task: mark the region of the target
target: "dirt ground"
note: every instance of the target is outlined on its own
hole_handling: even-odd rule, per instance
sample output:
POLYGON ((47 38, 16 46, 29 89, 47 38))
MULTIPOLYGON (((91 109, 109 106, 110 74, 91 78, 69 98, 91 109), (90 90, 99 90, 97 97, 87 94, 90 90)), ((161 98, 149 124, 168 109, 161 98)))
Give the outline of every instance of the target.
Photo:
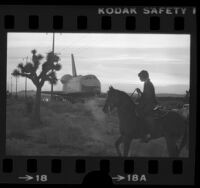
MULTIPOLYGON (((102 98, 98 98, 94 99, 90 99, 83 103, 77 103, 73 104, 66 102, 59 102, 59 101, 44 103, 41 104, 41 124, 37 126, 33 126, 31 118, 31 114, 27 113, 26 106, 24 100, 7 99, 6 132, 7 137, 6 142, 6 153, 9 155, 44 156, 117 156, 115 149, 114 144, 119 135, 119 123, 118 118, 115 113, 111 114, 104 114, 102 110, 105 100, 102 98)), ((146 157, 168 157, 168 155, 164 138, 159 138, 161 139, 153 140, 146 144, 138 142, 140 140, 133 140, 131 146, 129 156, 146 157)), ((183 157, 188 157, 188 151, 184 148, 180 155, 183 157)))

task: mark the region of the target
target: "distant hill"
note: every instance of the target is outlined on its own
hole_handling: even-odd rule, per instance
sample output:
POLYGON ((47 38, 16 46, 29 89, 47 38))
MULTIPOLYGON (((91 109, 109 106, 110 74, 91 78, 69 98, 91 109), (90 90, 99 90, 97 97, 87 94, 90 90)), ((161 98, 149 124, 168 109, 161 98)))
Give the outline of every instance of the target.
MULTIPOLYGON (((166 93, 158 93, 157 92, 156 97, 177 97, 175 98, 180 97, 181 98, 185 96, 184 94, 180 94, 166 93)), ((134 95, 135 96, 137 96, 136 92, 134 95)), ((130 95, 133 93, 128 93, 130 95)))
MULTIPOLYGON (((37 91, 31 90, 27 90, 27 96, 35 96, 36 92, 37 91)), ((18 96, 24 96, 25 95, 25 91, 23 90, 22 90, 18 92, 18 96)))
MULTIPOLYGON (((166 93, 158 93, 157 92, 156 97, 169 97, 180 98, 178 97, 182 98, 186 96, 184 94, 180 94, 166 93)), ((101 93, 102 96, 106 96, 108 94, 106 93, 101 93)), ((133 96, 137 97, 137 96, 136 92, 133 96)), ((130 95, 133 93, 128 93, 126 94, 130 95)))
MULTIPOLYGON (((166 93, 159 93, 155 95, 157 96, 155 97, 173 97, 177 98, 180 97, 181 98, 185 96, 186 95, 180 94, 166 93)), ((27 96, 35 96, 36 92, 35 90, 27 90, 27 96)), ((24 96, 25 92, 26 91, 22 90, 18 92, 18 96, 24 96)), ((108 93, 101 93, 101 95, 105 97, 107 94, 108 93)), ((137 94, 134 94, 134 96, 137 96, 137 94)), ((131 95, 131 93, 127 93, 130 95, 131 95)))
POLYGON ((186 95, 181 94, 177 94, 165 93, 160 93, 156 94, 156 97, 181 97, 181 98, 185 96, 186 95))

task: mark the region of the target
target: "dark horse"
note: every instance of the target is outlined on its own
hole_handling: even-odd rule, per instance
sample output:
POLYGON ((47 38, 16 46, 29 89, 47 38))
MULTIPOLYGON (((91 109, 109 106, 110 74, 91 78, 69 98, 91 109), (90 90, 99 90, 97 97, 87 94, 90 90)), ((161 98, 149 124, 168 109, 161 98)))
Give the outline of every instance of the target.
MULTIPOLYGON (((132 139, 140 139, 146 135, 147 133, 143 119, 138 116, 136 112, 136 105, 133 101, 129 95, 122 91, 114 89, 113 87, 110 87, 108 93, 105 105, 104 104, 103 111, 106 113, 116 107, 117 111, 119 120, 120 136, 116 142, 115 145, 118 155, 122 155, 120 151, 120 144, 123 143, 124 145, 123 156, 128 156, 130 146, 132 139)), ((155 123, 152 131, 153 133, 151 139, 156 139, 162 137, 164 137, 166 140, 168 152, 170 157, 178 157, 182 148, 183 148, 186 143, 187 127, 184 119, 181 115, 176 112, 172 111, 168 111, 165 115, 155 120, 155 123), (177 142, 182 140, 178 148, 177 142)))

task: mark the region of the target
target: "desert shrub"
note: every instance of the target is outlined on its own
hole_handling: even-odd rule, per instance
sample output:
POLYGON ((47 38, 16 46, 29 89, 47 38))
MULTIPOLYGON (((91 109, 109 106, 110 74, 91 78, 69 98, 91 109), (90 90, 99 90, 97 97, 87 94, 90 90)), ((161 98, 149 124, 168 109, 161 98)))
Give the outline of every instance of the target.
POLYGON ((22 130, 24 131, 18 131, 14 130, 16 131, 8 131, 7 136, 5 137, 10 138, 21 139, 25 140, 29 139, 29 137, 26 132, 27 131, 22 130))
POLYGON ((42 130, 45 138, 46 140, 47 145, 50 146, 57 146, 57 147, 61 145, 60 139, 59 136, 59 131, 55 128, 51 127, 47 127, 42 130))
POLYGON ((77 124, 76 121, 75 123, 73 118, 69 116, 67 119, 64 114, 58 114, 57 115, 47 116, 43 117, 43 126, 39 129, 37 129, 30 131, 29 135, 31 135, 33 143, 34 142, 41 143, 45 143, 49 145, 51 147, 56 147, 54 146, 60 147, 63 145, 76 145, 80 144, 86 140, 84 133, 83 127, 81 125, 81 120, 80 118, 76 118, 77 124))
POLYGON ((165 107, 170 109, 177 108, 181 108, 183 106, 183 102, 176 100, 169 100, 165 101, 160 101, 159 104, 165 107))
POLYGON ((6 154, 9 155, 26 155, 26 152, 29 147, 30 149, 32 144, 28 141, 24 141, 26 140, 11 138, 13 139, 6 139, 6 154))
POLYGON ((99 155, 114 154, 115 156, 114 142, 119 133, 118 122, 118 117, 112 114, 109 117, 102 113, 102 107, 100 107, 98 101, 95 101, 88 106, 83 103, 76 103, 72 104, 65 102, 54 101, 46 103, 41 106, 41 127, 31 127, 30 118, 25 116, 20 109, 25 107, 24 103, 15 102, 7 108, 7 141, 8 139, 7 149, 9 153, 23 155, 89 155, 99 155), (16 149, 15 147, 16 142, 16 149))
POLYGON ((91 140, 91 141, 86 143, 84 147, 87 148, 87 155, 92 156, 108 156, 110 155, 115 156, 116 154, 116 152, 113 144, 108 144, 102 141, 91 140))
POLYGON ((32 130, 27 133, 32 143, 46 144, 47 142, 46 135, 43 129, 39 128, 41 129, 38 129, 32 130))
POLYGON ((84 110, 84 105, 80 103, 75 103, 73 104, 65 102, 57 101, 52 101, 45 105, 45 107, 56 113, 62 113, 71 112, 69 113, 75 112, 79 112, 83 110, 84 110))
POLYGON ((80 129, 76 127, 66 127, 68 126, 62 127, 64 126, 55 127, 49 126, 51 127, 45 127, 40 130, 39 130, 32 132, 31 133, 33 142, 38 143, 46 144, 50 147, 56 147, 58 148, 66 145, 70 146, 70 145, 74 146, 78 145, 78 146, 83 144, 86 139, 82 133, 81 129, 80 129))
POLYGON ((31 141, 26 141, 18 139, 7 139, 6 142, 6 154, 9 155, 24 155, 28 156, 39 155, 51 155, 53 153, 48 147, 48 145, 44 144, 40 144, 34 143, 30 140, 31 141))
POLYGON ((9 106, 8 104, 6 111, 7 109, 7 113, 10 113, 12 115, 20 115, 21 114, 22 115, 24 111, 24 103, 17 101, 13 101, 9 106))
POLYGON ((29 118, 23 117, 25 118, 13 116, 12 118, 7 117, 6 122, 6 131, 7 137, 20 138, 26 139, 27 137, 26 138, 27 131, 31 128, 30 123, 31 120, 29 118))
POLYGON ((51 109, 47 108, 41 107, 41 115, 42 119, 41 117, 42 122, 46 120, 47 119, 52 118, 56 115, 55 114, 51 109))
POLYGON ((86 140, 87 142, 87 137, 84 136, 83 129, 82 131, 79 127, 75 127, 69 126, 71 127, 67 127, 64 131, 60 131, 59 133, 60 141, 62 144, 71 145, 79 145, 77 146, 83 145, 86 140))
POLYGON ((26 109, 25 107, 25 109, 27 114, 28 114, 32 113, 34 105, 34 100, 33 102, 32 98, 28 98, 25 102, 26 109))
POLYGON ((51 102, 48 104, 48 108, 54 112, 57 113, 64 113, 68 111, 72 108, 72 105, 70 104, 68 104, 56 101, 57 102, 51 102))
POLYGON ((92 112, 90 110, 86 109, 82 111, 81 110, 80 115, 85 116, 89 118, 92 118, 93 116, 92 112))

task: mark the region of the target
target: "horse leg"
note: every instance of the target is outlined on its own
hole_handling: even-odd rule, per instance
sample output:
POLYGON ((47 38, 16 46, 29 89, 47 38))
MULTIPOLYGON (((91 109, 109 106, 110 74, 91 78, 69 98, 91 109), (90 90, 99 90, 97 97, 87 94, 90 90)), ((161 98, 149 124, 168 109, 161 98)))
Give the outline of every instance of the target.
POLYGON ((127 137, 126 138, 125 137, 123 141, 124 143, 124 151, 123 156, 126 156, 127 157, 129 152, 131 140, 133 139, 127 137))
POLYGON ((178 150, 176 142, 176 140, 172 138, 168 138, 168 136, 166 139, 167 147, 169 155, 169 157, 178 157, 178 150))
POLYGON ((122 142, 122 136, 121 136, 116 140, 115 145, 118 156, 121 156, 122 155, 120 151, 120 145, 122 142))

